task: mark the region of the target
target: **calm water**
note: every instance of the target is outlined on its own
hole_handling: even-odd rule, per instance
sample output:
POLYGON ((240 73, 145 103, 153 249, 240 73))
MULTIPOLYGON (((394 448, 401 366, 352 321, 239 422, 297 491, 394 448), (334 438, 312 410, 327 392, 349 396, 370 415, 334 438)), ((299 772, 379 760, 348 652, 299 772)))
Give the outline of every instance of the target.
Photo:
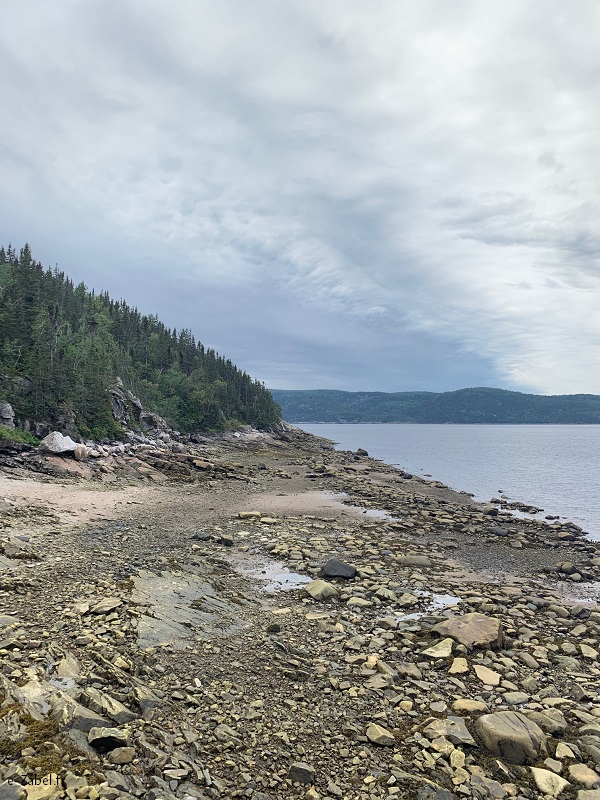
POLYGON ((543 508, 545 514, 556 514, 579 525, 596 540, 600 540, 600 425, 421 425, 399 424, 301 424, 304 430, 334 440, 341 449, 355 450, 362 446, 370 455, 419 475, 428 474, 455 489, 472 492, 477 500, 487 501, 503 492, 510 500, 517 500, 543 508))

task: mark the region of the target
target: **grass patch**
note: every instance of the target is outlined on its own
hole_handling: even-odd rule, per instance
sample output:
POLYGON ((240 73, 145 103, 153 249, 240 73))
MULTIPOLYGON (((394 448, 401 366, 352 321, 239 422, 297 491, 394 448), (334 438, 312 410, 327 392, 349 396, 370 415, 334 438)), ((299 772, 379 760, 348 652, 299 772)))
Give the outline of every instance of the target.
POLYGON ((0 441, 14 442, 36 446, 39 444, 39 439, 27 432, 16 428, 12 429, 5 426, 0 425, 0 441))

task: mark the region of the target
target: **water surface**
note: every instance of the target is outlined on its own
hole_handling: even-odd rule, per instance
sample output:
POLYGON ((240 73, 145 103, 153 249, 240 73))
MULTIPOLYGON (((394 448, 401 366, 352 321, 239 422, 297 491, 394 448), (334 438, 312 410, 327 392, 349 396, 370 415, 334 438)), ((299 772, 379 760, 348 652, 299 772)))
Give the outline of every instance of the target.
POLYGON ((543 508, 544 514, 558 515, 579 525, 594 539, 600 540, 600 425, 491 425, 331 424, 300 424, 304 430, 334 440, 341 449, 355 450, 362 447, 375 457, 418 475, 429 475, 455 489, 473 493, 477 500, 486 501, 503 494, 510 500, 523 502, 543 508))

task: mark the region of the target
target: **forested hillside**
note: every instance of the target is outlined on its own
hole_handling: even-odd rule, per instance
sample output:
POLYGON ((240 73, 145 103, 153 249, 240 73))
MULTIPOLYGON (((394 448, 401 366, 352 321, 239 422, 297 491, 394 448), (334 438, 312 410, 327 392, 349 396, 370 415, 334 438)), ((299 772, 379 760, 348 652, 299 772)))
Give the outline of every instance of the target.
POLYGON ((137 394, 146 408, 163 416, 174 428, 184 431, 221 428, 229 424, 244 423, 266 428, 279 420, 279 409, 267 389, 220 355, 196 342, 189 329, 170 330, 157 317, 144 315, 124 302, 111 299, 107 293, 95 294, 82 283, 76 286, 62 271, 46 269, 33 259, 29 246, 25 245, 18 254, 10 247, 0 249, 0 374, 4 388, 0 398, 11 403, 18 417, 54 422, 65 412, 75 411, 77 429, 82 435, 98 437, 117 434, 118 430, 112 416, 108 390, 119 375, 126 387, 137 394))
POLYGON ((273 397, 281 406, 283 418, 290 422, 379 423, 525 423, 600 424, 600 396, 584 394, 556 396, 535 395, 491 388, 471 388, 445 393, 417 392, 386 393, 382 392, 347 392, 332 390, 272 390, 273 397))

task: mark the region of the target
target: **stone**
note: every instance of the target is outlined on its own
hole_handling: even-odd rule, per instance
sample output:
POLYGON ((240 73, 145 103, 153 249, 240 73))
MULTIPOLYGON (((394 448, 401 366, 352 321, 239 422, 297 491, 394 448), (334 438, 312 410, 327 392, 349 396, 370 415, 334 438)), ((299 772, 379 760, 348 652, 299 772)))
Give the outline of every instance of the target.
POLYGON ((316 774, 314 768, 304 762, 296 762, 290 766, 289 773, 289 777, 293 782, 297 782, 305 784, 310 784, 314 783, 316 774))
POLYGON ((469 666, 466 658, 460 657, 455 657, 451 666, 449 670, 449 674, 463 674, 469 672, 469 666))
POLYGON ((571 764, 568 769, 570 777, 576 782, 584 785, 588 789, 594 789, 600 787, 600 775, 594 770, 583 764, 571 764))
POLYGON ((406 566, 414 566, 423 568, 427 568, 432 566, 432 562, 427 556, 417 555, 407 555, 403 556, 399 556, 396 560, 398 564, 406 566))
POLYGON ((546 737, 541 728, 523 714, 510 711, 502 711, 484 715, 477 720, 476 731, 486 749, 513 764, 522 764, 529 763, 535 760, 539 754, 546 751, 546 737))
POLYGON ((337 597, 339 593, 336 587, 332 585, 332 584, 320 579, 312 581, 304 587, 306 592, 315 600, 325 600, 337 597))
POLYGON ((8 402, 2 401, 0 404, 0 425, 10 429, 14 429, 15 427, 14 421, 15 415, 14 411, 12 407, 8 402))
POLYGON ((521 705, 528 702, 530 698, 528 694, 518 691, 509 691, 504 693, 503 698, 504 702, 510 705, 521 705))
POLYGON ((88 734, 88 741, 99 753, 106 753, 115 749, 128 746, 128 736, 126 732, 119 728, 101 727, 91 728, 88 734))
POLYGON ((600 800, 600 789, 595 789, 591 790, 581 790, 578 792, 576 800, 600 800))
POLYGON ((122 605, 122 601, 118 598, 112 597, 104 597, 101 601, 91 608, 91 614, 107 614, 111 612, 117 608, 122 605))
POLYGON ((452 710, 458 713, 462 712, 465 713, 469 713, 489 710, 485 702, 469 698, 457 698, 452 705, 452 710))
POLYGON ((501 675, 497 672, 494 671, 483 665, 478 664, 474 666, 474 670, 478 678, 485 684, 489 686, 499 686, 501 679, 501 675))
POLYGON ((38 778, 36 783, 29 783, 24 786, 27 794, 27 800, 50 800, 63 794, 63 790, 62 783, 59 777, 56 773, 49 773, 38 778))
POLYGON ((40 451, 60 455, 66 453, 73 453, 78 446, 69 436, 63 436, 59 431, 54 431, 49 434, 40 442, 39 447, 40 451))
POLYGON ((437 719, 427 725, 423 731, 424 735, 431 739, 438 737, 443 737, 447 739, 455 745, 469 745, 476 746, 476 741, 466 727, 464 720, 460 717, 450 716, 445 719, 437 719))
POLYGON ((24 800, 27 796, 25 787, 15 782, 6 781, 2 782, 0 780, 0 800, 24 800))
POLYGON ((110 727, 110 722, 105 719, 98 714, 61 692, 57 692, 50 695, 51 715, 58 725, 61 730, 71 728, 87 733, 92 729, 96 729, 102 727, 110 727))
POLYGON ((135 758, 135 749, 132 747, 124 747, 118 747, 114 749, 109 753, 108 760, 114 764, 128 764, 135 758))
POLYGON ((433 631, 444 637, 450 637, 469 648, 480 647, 488 649, 501 647, 502 641, 502 628, 501 621, 494 617, 489 617, 480 613, 473 612, 464 615, 452 617, 434 626, 433 631))
POLYGON ((553 708, 549 708, 542 711, 531 711, 527 713, 528 718, 534 722, 546 733, 556 736, 560 736, 566 732, 568 724, 562 712, 558 709, 553 708))
POLYGON ((431 658, 440 659, 447 658, 451 655, 454 644, 453 638, 446 638, 432 646, 428 647, 420 654, 431 658))
POLYGON ((86 461, 89 455, 89 449, 84 445, 78 444, 73 451, 73 457, 78 461, 86 461))
POLYGON ((540 768, 530 767, 531 771, 538 790, 544 795, 552 797, 558 797, 560 793, 570 785, 568 781, 552 771, 540 768))
POLYGON ((361 608, 362 607, 366 608, 372 605, 370 601, 366 599, 361 597, 354 596, 348 599, 346 606, 355 607, 361 608))
POLYGON ((385 728, 375 723, 370 723, 366 730, 366 735, 369 740, 375 744, 383 746, 393 746, 396 742, 393 734, 385 728))
POLYGON ((325 578, 338 578, 351 579, 355 577, 357 572, 356 568, 341 561, 336 558, 330 558, 323 567, 322 573, 325 578))

